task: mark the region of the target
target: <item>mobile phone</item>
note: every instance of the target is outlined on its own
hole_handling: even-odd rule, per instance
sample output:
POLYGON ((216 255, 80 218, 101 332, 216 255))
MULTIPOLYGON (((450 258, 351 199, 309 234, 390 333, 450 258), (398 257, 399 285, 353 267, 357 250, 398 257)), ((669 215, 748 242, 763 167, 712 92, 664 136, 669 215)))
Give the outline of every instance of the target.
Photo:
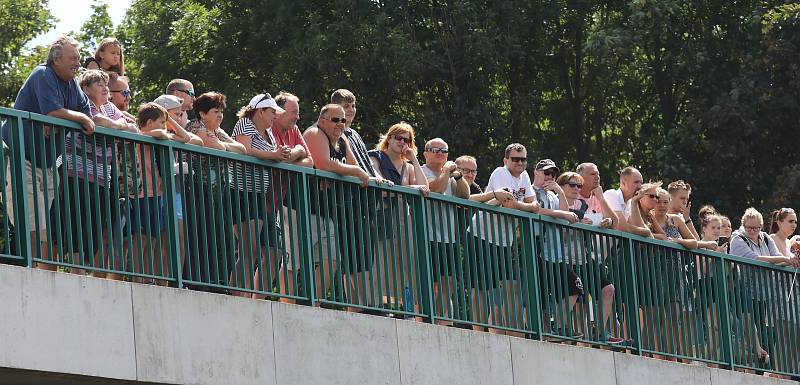
POLYGON ((718 246, 722 246, 728 243, 729 241, 729 237, 720 236, 718 239, 718 246))

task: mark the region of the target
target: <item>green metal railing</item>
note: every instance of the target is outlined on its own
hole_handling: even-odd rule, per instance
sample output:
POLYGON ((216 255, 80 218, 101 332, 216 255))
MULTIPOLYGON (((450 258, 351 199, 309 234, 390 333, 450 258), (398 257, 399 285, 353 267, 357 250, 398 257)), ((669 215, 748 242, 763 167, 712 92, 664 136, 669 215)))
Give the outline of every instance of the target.
POLYGON ((587 225, 571 225, 550 218, 436 194, 425 197, 419 191, 399 186, 375 185, 361 189, 356 180, 313 169, 260 161, 255 158, 98 127, 93 136, 76 135, 80 128, 75 123, 15 110, 0 109, 0 116, 10 134, 8 157, 0 159, 0 166, 8 170, 0 179, 12 192, 0 195, 8 215, 0 215, 0 257, 4 262, 30 266, 38 265, 79 273, 89 272, 128 280, 263 297, 282 297, 308 304, 343 307, 505 331, 537 339, 556 338, 603 346, 611 335, 630 340, 624 348, 636 354, 656 354, 736 368, 766 370, 791 375, 800 375, 798 344, 800 323, 794 270, 713 252, 685 249, 678 245, 587 225), (71 171, 54 163, 38 170, 27 167, 24 159, 58 158, 71 166, 71 171), (50 129, 47 139, 25 145, 24 131, 50 129), (81 159, 112 159, 109 168, 90 169, 81 159), (769 363, 759 359, 758 345, 771 355, 769 363), (32 180, 33 194, 25 192, 27 179, 32 180))

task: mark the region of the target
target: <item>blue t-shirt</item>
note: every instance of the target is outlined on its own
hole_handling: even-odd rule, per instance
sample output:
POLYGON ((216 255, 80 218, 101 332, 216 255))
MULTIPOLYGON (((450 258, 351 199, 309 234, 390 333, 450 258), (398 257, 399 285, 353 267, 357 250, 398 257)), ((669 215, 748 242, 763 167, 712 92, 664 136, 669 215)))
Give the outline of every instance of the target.
MULTIPOLYGON (((15 109, 46 115, 51 112, 62 108, 83 113, 91 117, 90 108, 88 99, 81 89, 76 78, 65 81, 59 78, 54 70, 49 65, 41 64, 34 69, 20 90, 14 104, 15 109)), ((31 127, 24 127, 25 152, 26 160, 30 161, 37 167, 52 166, 62 145, 61 140, 47 140, 44 136, 44 131, 41 123, 36 123, 31 127), (40 155, 43 148, 45 155, 40 155)), ((9 142, 11 132, 7 123, 2 130, 2 137, 5 142, 9 142)))

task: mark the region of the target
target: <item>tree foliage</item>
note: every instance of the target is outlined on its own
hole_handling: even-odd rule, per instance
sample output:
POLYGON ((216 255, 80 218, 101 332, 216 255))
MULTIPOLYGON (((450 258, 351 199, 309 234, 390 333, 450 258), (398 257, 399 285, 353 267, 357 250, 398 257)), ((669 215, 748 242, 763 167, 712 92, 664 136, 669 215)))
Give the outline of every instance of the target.
POLYGON ((391 124, 404 119, 416 127, 422 139, 440 136, 450 143, 454 153, 477 155, 482 179, 501 161, 502 148, 515 140, 528 146, 530 159, 553 158, 565 169, 585 160, 599 164, 606 188, 616 183, 615 171, 628 164, 639 167, 647 179, 685 179, 694 185, 695 208, 706 201, 735 216, 750 204, 762 209, 800 203, 796 188, 800 173, 793 142, 800 117, 798 4, 783 1, 745 0, 736 2, 663 0, 469 0, 339 0, 329 1, 137 0, 117 34, 124 39, 134 83, 143 101, 157 96, 172 77, 192 79, 198 91, 219 90, 229 95, 227 126, 234 124, 231 114, 256 92, 290 90, 301 97, 302 125, 311 125, 316 112, 335 88, 353 89, 359 99, 357 126, 370 143, 391 124))
POLYGON ((41 57, 40 52, 28 53, 23 50, 24 45, 40 33, 46 32, 52 27, 54 19, 47 7, 47 0, 0 0, 0 50, 0 106, 11 106, 20 87, 33 67, 39 63, 29 64, 41 57))
POLYGON ((113 31, 113 24, 108 11, 109 5, 101 0, 95 0, 91 6, 92 13, 90 17, 85 21, 76 37, 81 43, 81 57, 93 57, 100 42, 103 38, 111 36, 113 31))

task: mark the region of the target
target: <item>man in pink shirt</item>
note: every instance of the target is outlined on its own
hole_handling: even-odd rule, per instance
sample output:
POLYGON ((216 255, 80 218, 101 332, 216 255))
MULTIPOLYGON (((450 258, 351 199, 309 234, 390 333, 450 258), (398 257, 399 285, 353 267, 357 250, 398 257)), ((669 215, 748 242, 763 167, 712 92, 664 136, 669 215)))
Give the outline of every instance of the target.
MULTIPOLYGON (((282 227, 284 236, 283 261, 279 277, 280 289, 282 293, 295 294, 295 270, 300 267, 299 238, 299 225, 297 215, 298 193, 287 198, 287 190, 298 185, 298 181, 289 174, 275 172, 273 178, 281 187, 275 201, 283 205, 279 221, 282 227)), ((291 147, 291 152, 286 162, 299 166, 308 167, 313 167, 313 161, 303 136, 296 124, 299 119, 299 97, 282 90, 275 98, 276 104, 285 111, 277 114, 269 130, 275 139, 277 145, 283 145, 291 147)), ((294 303, 296 301, 289 299, 281 299, 282 302, 294 303)))

